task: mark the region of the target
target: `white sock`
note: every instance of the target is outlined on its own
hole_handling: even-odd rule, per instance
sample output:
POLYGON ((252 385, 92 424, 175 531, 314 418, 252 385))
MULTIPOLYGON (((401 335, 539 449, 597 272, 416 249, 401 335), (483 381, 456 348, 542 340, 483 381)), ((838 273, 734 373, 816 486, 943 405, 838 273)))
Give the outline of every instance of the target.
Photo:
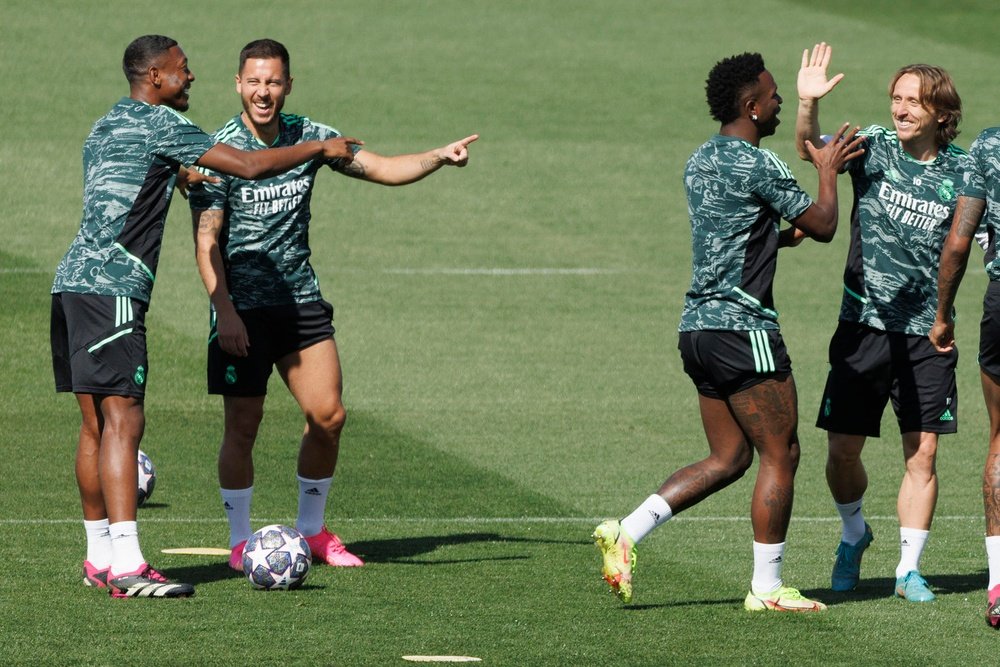
POLYGON ((247 540, 252 533, 250 522, 250 512, 253 493, 253 486, 243 489, 230 489, 220 488, 220 492, 229 525, 230 533, 229 545, 231 549, 241 542, 247 540))
POLYGON ((863 498, 850 503, 843 504, 835 503, 836 508, 842 520, 842 533, 841 540, 847 544, 854 545, 858 543, 865 535, 865 523, 862 511, 863 498))
POLYGON ((109 519, 104 519, 93 521, 83 520, 87 541, 87 550, 86 560, 97 569, 104 569, 110 566, 112 559, 112 550, 109 526, 109 519))
POLYGON ((911 528, 900 527, 900 550, 901 554, 899 563, 896 568, 896 578, 904 577, 909 571, 919 571, 919 560, 929 537, 929 531, 911 528))
POLYGON ((137 521, 123 521, 110 524, 109 529, 112 550, 111 577, 133 572, 137 570, 146 562, 139 547, 137 521))
POLYGON ((638 543, 655 528, 669 520, 673 516, 672 511, 667 502, 659 494, 652 494, 630 514, 620 522, 621 527, 634 542, 638 543))
POLYGON ((751 583, 751 589, 756 595, 775 591, 783 585, 781 575, 785 542, 774 544, 766 544, 753 541, 753 548, 754 561, 753 576, 751 583))
POLYGON ((1000 536, 987 536, 985 539, 989 571, 989 581, 987 590, 992 590, 992 588, 1000 583, 1000 536))
POLYGON ((327 497, 334 477, 318 480, 297 476, 299 484, 299 491, 298 514, 296 522, 296 527, 303 536, 313 536, 320 532, 324 524, 324 519, 327 497))

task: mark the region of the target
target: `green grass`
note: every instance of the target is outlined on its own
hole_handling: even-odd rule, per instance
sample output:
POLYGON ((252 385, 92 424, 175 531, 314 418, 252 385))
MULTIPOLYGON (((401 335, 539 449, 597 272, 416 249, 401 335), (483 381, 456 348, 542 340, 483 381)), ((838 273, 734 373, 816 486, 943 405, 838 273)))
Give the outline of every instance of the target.
MULTIPOLYGON (((889 596, 896 557, 895 495, 903 464, 891 416, 865 453, 872 480, 866 504, 875 535, 858 592, 839 596, 826 591, 838 529, 823 476, 826 437, 811 425, 826 371, 825 350, 836 321, 847 235, 782 253, 775 293, 799 388, 802 456, 785 573, 788 581, 831 605, 823 616, 747 615, 742 608, 751 566, 748 506, 753 474, 680 516, 641 544, 635 604, 623 609, 605 590, 588 536, 598 518, 625 514, 674 470, 706 453, 693 387, 681 370, 674 332, 689 274, 690 240, 680 172, 691 150, 716 130, 704 103, 704 77, 718 58, 746 50, 762 51, 784 97, 783 126, 766 144, 785 158, 811 193, 816 177, 794 154, 795 76, 802 50, 823 39, 835 45, 834 68, 848 76, 822 108, 823 124, 889 122, 885 85, 895 67, 919 60, 950 68, 966 103, 960 146, 994 123, 997 47, 993 2, 956 2, 945 7, 887 2, 719 2, 473 1, 286 3, 265 11, 239 2, 116 3, 7 1, 0 8, 0 73, 8 87, 0 162, 0 295, 0 452, 0 554, 1 664, 392 665, 408 654, 472 654, 488 665, 772 664, 784 660, 829 664, 991 664, 997 639, 981 622, 986 579, 980 480, 987 430, 975 363, 983 272, 972 267, 959 296, 961 431, 940 446, 941 498, 923 569, 940 597, 917 609, 889 596), (160 554, 166 547, 226 545, 214 470, 222 408, 203 392, 207 302, 195 269, 186 206, 178 198, 171 213, 149 320, 151 365, 144 447, 158 465, 159 481, 150 506, 139 511, 143 549, 159 568, 199 586, 192 601, 116 602, 78 582, 84 544, 72 464, 78 418, 72 397, 53 394, 47 341, 50 275, 77 228, 80 212, 80 147, 92 123, 127 91, 118 65, 126 42, 147 31, 172 35, 182 42, 196 74, 189 117, 211 131, 240 109, 231 84, 239 49, 249 40, 269 35, 289 45, 296 84, 287 107, 362 138, 370 149, 387 154, 424 149, 479 131, 469 166, 396 190, 327 175, 314 193, 313 261, 336 316, 350 414, 327 520, 369 563, 355 572, 316 567, 301 591, 261 594, 228 571, 222 558, 160 554), (596 271, 497 275, 471 269, 543 269, 596 271)), ((256 454, 255 525, 294 520, 294 461, 301 419, 286 390, 274 384, 256 454)))

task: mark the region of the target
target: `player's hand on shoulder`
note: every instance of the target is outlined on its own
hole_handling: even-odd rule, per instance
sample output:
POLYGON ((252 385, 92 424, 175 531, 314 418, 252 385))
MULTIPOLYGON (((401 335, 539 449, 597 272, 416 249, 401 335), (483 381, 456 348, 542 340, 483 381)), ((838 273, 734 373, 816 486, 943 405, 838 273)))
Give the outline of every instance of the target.
POLYGON ((214 184, 220 182, 219 178, 215 176, 210 176, 202 172, 195 168, 189 168, 181 166, 178 170, 175 186, 183 198, 187 199, 189 191, 200 188, 205 183, 210 183, 214 184))
POLYGON ((323 156, 328 160, 334 160, 339 159, 346 163, 350 163, 354 158, 355 152, 352 146, 364 146, 364 141, 351 137, 337 137, 328 139, 323 142, 323 156))
POLYGON ((439 150, 438 155, 439 159, 445 164, 461 167, 465 166, 468 162, 469 156, 468 146, 479 138, 479 134, 474 134, 451 143, 439 150))

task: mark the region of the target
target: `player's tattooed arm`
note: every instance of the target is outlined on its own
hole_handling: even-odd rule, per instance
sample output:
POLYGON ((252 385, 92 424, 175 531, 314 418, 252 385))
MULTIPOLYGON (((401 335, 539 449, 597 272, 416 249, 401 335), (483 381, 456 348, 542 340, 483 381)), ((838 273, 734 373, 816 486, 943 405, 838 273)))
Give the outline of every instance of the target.
POLYGON ((958 204, 954 223, 957 236, 965 238, 973 238, 979 226, 984 213, 986 204, 985 200, 967 197, 961 197, 958 204))
POLYGON ((938 352, 950 352, 954 347, 955 338, 954 303, 968 263, 972 243, 985 211, 985 200, 960 196, 957 203, 951 229, 943 245, 939 261, 937 286, 938 300, 935 320, 928 334, 930 341, 938 352))
POLYGON ((199 239, 202 235, 208 235, 213 240, 217 239, 220 233, 224 220, 224 215, 222 210, 215 209, 201 210, 192 210, 192 219, 194 239, 197 247, 199 239))
POLYGON ((362 160, 355 159, 349 163, 344 164, 340 167, 340 171, 347 176, 364 180, 367 174, 367 168, 362 160))

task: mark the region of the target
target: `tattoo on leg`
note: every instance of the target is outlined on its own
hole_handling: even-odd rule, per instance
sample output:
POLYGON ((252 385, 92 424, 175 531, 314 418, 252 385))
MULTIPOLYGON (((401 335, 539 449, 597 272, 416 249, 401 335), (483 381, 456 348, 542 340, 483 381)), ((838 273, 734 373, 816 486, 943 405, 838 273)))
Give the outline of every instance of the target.
POLYGON ((986 525, 988 535, 1000 535, 1000 453, 991 452, 987 456, 983 479, 983 494, 986 525))

